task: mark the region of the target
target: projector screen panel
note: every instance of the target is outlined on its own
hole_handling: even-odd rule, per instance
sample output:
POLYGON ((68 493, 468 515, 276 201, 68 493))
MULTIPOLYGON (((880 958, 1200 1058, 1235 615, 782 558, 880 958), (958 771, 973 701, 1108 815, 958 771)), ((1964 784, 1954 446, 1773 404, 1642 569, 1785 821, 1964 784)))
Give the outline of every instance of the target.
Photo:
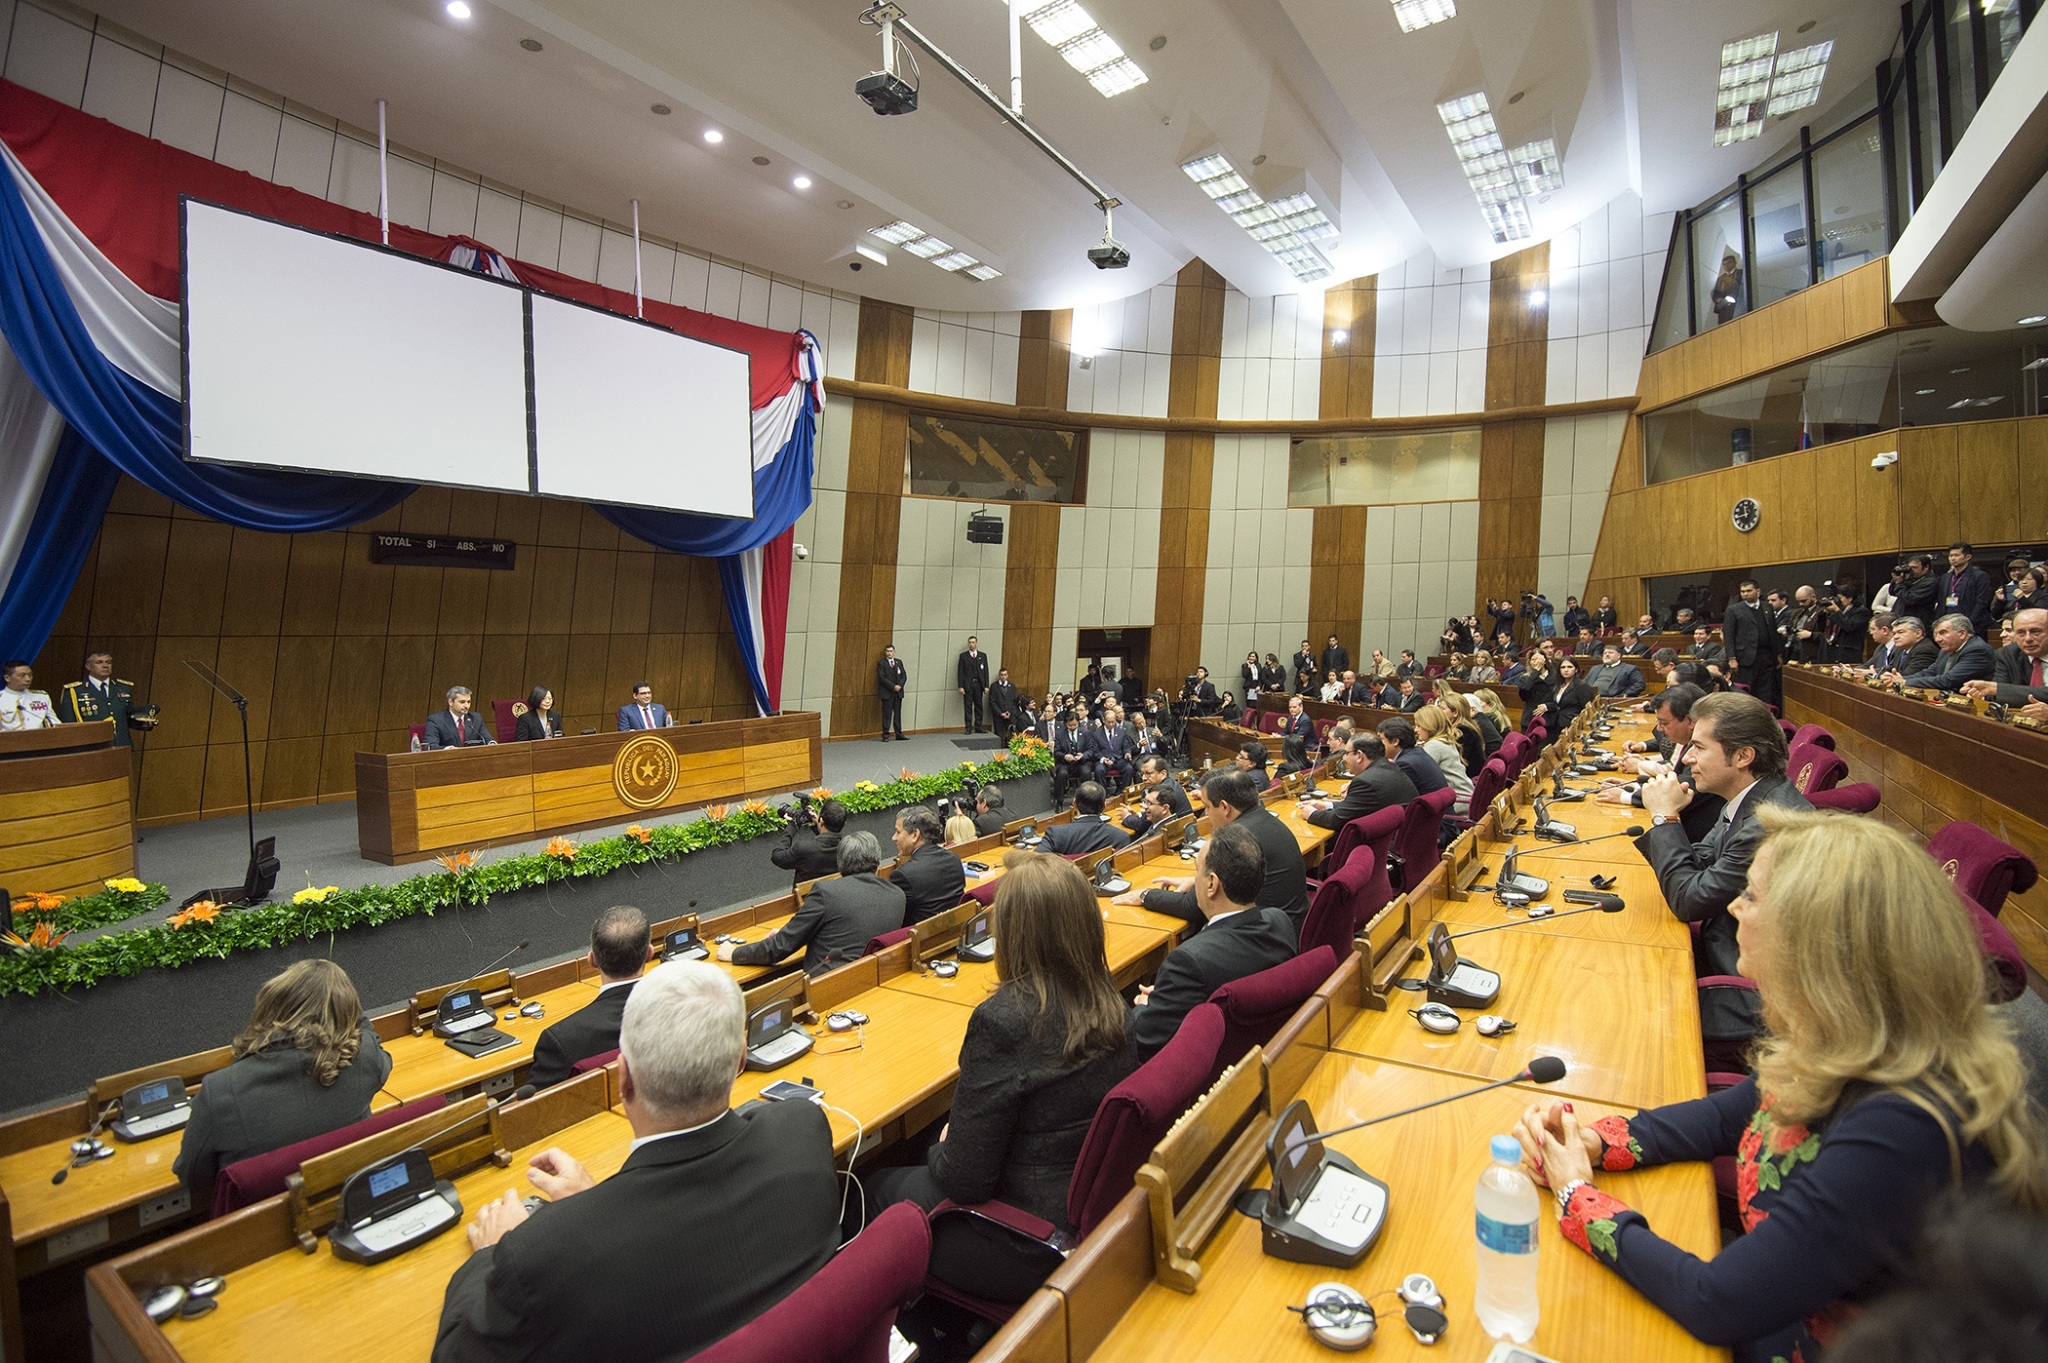
POLYGON ((617 503, 732 518, 752 518, 753 500, 749 356, 631 319, 536 294, 531 299, 537 491, 548 496, 617 503))
POLYGON ((521 492, 532 492, 526 398, 525 293, 516 285, 357 242, 314 232, 187 199, 183 205, 186 453, 191 460, 521 492))

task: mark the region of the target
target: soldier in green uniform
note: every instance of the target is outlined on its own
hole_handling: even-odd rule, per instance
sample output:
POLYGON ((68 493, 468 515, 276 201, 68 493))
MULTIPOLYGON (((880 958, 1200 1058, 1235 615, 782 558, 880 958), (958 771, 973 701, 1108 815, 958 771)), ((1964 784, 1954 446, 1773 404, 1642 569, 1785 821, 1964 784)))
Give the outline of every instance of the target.
POLYGON ((113 677, 113 661, 110 654, 102 651, 89 654, 85 661, 86 679, 65 685, 56 702, 57 717, 64 723, 96 722, 112 719, 115 724, 113 745, 124 747, 132 744, 130 730, 151 731, 159 721, 156 705, 135 705, 133 682, 113 677))

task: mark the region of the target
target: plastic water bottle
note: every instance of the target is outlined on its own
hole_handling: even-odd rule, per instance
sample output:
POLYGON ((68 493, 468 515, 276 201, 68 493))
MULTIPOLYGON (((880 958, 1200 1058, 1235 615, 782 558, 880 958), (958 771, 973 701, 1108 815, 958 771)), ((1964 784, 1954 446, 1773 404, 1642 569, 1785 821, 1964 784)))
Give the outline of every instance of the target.
POLYGON ((1535 1185, 1520 1166, 1520 1143, 1510 1135, 1495 1135, 1490 1144, 1492 1163, 1481 1175, 1475 1196, 1478 1269, 1475 1308, 1479 1322, 1490 1336, 1525 1344, 1534 1336, 1539 1320, 1537 1269, 1539 1198, 1535 1185))
POLYGON ((415 734, 410 738, 410 751, 416 753, 423 750, 423 746, 421 738, 415 734))

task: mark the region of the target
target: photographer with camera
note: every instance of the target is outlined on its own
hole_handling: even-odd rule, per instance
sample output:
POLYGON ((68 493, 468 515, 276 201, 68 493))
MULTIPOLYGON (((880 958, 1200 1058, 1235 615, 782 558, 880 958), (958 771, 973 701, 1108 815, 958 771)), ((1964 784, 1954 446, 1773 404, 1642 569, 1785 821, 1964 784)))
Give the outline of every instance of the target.
POLYGON ((977 835, 984 836, 1000 832, 1005 822, 1004 810, 1005 798, 1002 790, 993 784, 977 787, 970 786, 962 799, 972 806, 974 823, 977 835))
POLYGON ((798 794, 795 803, 785 808, 788 825, 782 840, 770 853, 774 866, 792 871, 794 884, 837 873, 841 837, 847 818, 847 809, 838 799, 828 799, 813 805, 808 794, 798 794))
POLYGON ((1192 713, 1205 716, 1214 714, 1220 705, 1220 701, 1205 666, 1198 666, 1195 672, 1186 677, 1180 701, 1192 707, 1192 713))

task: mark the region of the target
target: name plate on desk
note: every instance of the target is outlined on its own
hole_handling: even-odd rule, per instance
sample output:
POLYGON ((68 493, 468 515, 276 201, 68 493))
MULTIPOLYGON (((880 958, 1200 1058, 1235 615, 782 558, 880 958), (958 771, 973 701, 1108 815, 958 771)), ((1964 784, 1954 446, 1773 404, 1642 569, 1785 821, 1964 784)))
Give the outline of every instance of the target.
POLYGON ((508 570, 514 567, 516 544, 506 540, 484 537, 434 536, 378 533, 371 537, 370 558, 371 563, 388 565, 496 569, 508 570))

